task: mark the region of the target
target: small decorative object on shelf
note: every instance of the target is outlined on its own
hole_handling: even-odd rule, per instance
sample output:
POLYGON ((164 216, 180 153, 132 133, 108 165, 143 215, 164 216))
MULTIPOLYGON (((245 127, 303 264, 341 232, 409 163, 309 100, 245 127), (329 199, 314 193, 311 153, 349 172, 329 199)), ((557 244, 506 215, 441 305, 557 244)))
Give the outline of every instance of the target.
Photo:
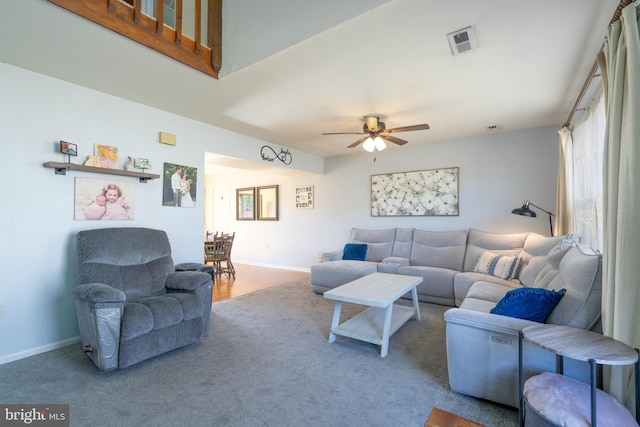
POLYGON ((64 154, 67 154, 67 160, 69 164, 70 162, 70 157, 73 156, 77 156, 77 145, 75 144, 64 141, 60 141, 60 152, 64 154))
POLYGON ((100 168, 101 167, 101 163, 99 159, 95 156, 88 156, 87 160, 85 161, 84 165, 90 167, 96 167, 100 168))

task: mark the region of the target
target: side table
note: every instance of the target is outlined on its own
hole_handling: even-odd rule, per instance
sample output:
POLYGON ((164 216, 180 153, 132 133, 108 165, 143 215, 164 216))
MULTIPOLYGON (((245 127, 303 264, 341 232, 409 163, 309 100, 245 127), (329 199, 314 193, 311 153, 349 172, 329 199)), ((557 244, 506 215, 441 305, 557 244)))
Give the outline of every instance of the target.
POLYGON ((541 324, 523 328, 519 335, 519 395, 520 427, 524 426, 524 406, 523 356, 522 352, 523 338, 535 345, 556 354, 556 370, 557 374, 563 374, 563 358, 568 357, 572 359, 588 362, 590 367, 591 426, 596 427, 596 403, 597 365, 616 365, 620 366, 634 364, 636 403, 636 421, 640 410, 640 379, 638 351, 621 342, 609 337, 590 331, 564 326, 548 324, 541 324))

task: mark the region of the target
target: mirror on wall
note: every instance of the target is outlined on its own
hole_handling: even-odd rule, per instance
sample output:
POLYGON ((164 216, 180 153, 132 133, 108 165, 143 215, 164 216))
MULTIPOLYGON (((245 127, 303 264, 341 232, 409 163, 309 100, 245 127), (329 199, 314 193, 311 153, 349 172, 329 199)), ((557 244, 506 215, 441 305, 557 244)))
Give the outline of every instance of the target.
POLYGON ((255 190, 254 186, 249 188, 240 188, 236 189, 236 202, 237 200, 236 209, 236 220, 255 220, 255 190))
POLYGON ((278 185, 272 185, 268 186, 257 187, 257 220, 271 220, 278 221, 278 185))

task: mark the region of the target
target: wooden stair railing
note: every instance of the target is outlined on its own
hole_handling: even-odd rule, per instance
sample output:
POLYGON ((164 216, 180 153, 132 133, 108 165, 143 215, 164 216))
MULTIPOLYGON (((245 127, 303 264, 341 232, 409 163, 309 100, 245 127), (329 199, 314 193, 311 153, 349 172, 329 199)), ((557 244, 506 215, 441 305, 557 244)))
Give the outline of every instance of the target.
POLYGON ((155 19, 142 12, 142 0, 48 0, 48 1, 157 51, 202 72, 217 78, 222 64, 222 0, 207 0, 207 20, 208 24, 206 46, 201 43, 201 0, 195 0, 195 41, 182 33, 182 6, 183 0, 176 0, 175 21, 175 29, 164 24, 163 0, 155 0, 157 15, 155 19))

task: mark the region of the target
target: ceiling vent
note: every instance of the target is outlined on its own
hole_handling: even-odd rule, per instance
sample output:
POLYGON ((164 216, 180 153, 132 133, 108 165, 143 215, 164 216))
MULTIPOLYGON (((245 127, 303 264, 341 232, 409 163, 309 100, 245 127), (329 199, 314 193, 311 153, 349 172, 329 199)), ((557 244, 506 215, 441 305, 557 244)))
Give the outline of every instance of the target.
POLYGON ((462 53, 466 53, 470 51, 475 49, 477 46, 475 35, 471 26, 452 32, 447 35, 449 42, 453 55, 457 55, 462 53))

